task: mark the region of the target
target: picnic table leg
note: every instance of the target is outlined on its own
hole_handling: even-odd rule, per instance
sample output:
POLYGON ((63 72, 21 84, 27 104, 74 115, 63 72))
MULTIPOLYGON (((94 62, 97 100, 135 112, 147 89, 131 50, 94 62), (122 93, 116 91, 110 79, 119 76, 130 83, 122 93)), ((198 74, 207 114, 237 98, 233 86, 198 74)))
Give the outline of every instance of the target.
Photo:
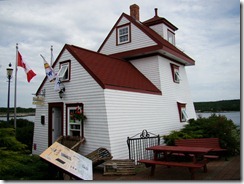
POLYGON ((194 180, 195 179, 194 168, 188 168, 191 175, 191 179, 194 180))
POLYGON ((204 173, 207 173, 207 164, 205 164, 203 168, 204 168, 204 173))
POLYGON ((151 165, 151 176, 153 176, 155 171, 156 165, 151 165))

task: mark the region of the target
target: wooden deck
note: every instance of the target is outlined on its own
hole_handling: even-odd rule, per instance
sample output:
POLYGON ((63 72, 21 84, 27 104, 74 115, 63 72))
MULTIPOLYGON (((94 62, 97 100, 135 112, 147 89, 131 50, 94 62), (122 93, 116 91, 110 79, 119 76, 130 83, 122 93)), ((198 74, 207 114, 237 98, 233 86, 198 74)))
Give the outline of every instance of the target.
MULTIPOLYGON (((103 173, 103 168, 101 167, 94 168, 94 172, 93 177, 94 180, 118 180, 116 181, 125 180, 161 180, 190 180, 189 171, 186 169, 178 168, 176 167, 168 168, 164 166, 157 166, 154 176, 150 176, 150 168, 147 168, 143 165, 139 166, 141 167, 136 166, 136 174, 131 176, 104 176, 103 173)), ((209 162, 208 165, 208 172, 204 173, 202 170, 196 171, 195 180, 230 180, 241 181, 241 175, 242 177, 241 168, 241 163, 240 156, 233 156, 235 157, 230 157, 228 161, 226 161, 223 159, 214 160, 209 162)))

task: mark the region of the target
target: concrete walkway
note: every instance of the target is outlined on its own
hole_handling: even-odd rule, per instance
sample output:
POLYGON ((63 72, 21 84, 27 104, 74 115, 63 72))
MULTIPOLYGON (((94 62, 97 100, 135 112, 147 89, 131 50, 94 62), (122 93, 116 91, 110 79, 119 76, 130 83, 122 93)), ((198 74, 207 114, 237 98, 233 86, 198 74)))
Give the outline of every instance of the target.
MULTIPOLYGON (((176 180, 190 180, 190 174, 187 168, 182 168, 174 167, 168 168, 164 166, 156 166, 155 175, 150 177, 150 168, 147 168, 143 165, 136 167, 136 174, 128 176, 103 176, 103 167, 98 167, 94 168, 93 175, 93 180, 103 181, 104 180, 121 180, 128 181, 135 180, 133 181, 160 180, 168 180, 172 181, 176 180)), ((241 161, 240 156, 229 157, 228 161, 225 161, 224 158, 210 161, 207 165, 208 172, 204 174, 203 169, 195 170, 195 180, 216 180, 214 181, 221 180, 228 181, 232 180, 236 181, 241 181, 242 177, 241 168, 241 161)))

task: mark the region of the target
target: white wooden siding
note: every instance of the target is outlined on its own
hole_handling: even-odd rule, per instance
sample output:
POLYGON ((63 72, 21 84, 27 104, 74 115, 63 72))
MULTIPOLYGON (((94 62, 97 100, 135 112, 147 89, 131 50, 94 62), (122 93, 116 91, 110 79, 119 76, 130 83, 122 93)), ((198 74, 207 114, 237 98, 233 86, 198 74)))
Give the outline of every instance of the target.
POLYGON ((139 59, 129 61, 145 76, 160 90, 161 90, 160 72, 159 69, 158 57, 157 56, 151 57, 150 57, 139 59))
POLYGON ((167 35, 164 35, 163 26, 163 24, 158 24, 156 25, 150 26, 150 28, 159 34, 159 35, 165 39, 168 37, 164 37, 167 35))
MULTIPOLYGON (((129 43, 118 45, 116 45, 116 27, 104 45, 100 52, 107 55, 121 52, 128 51, 140 48, 144 48, 150 46, 156 45, 156 43, 144 33, 133 24, 131 22, 131 42, 129 43)), ((124 17, 123 17, 119 23, 118 22, 118 26, 128 23, 129 23, 129 20, 124 17)))
POLYGON ((36 108, 34 128, 33 144, 36 144, 36 150, 33 149, 32 152, 33 154, 37 154, 39 155, 42 151, 39 150, 44 150, 47 148, 48 144, 48 138, 47 134, 48 130, 48 115, 47 117, 48 111, 48 107, 46 103, 45 104, 44 106, 37 105, 36 108), (45 123, 43 126, 41 123, 41 115, 45 115, 45 123))
POLYGON ((170 101, 174 104, 173 105, 177 107, 176 103, 178 102, 176 101, 187 103, 186 108, 189 118, 196 118, 196 115, 191 95, 190 88, 188 82, 185 66, 181 65, 180 65, 158 55, 159 59, 159 65, 161 77, 160 76, 161 82, 161 87, 163 95, 164 96, 170 101), (177 83, 173 82, 171 68, 170 63, 173 63, 179 66, 179 71, 181 78, 181 79, 180 83, 177 83))
MULTIPOLYGON (((70 82, 64 83, 65 89, 64 98, 60 100, 58 93, 54 91, 54 83, 51 83, 48 81, 44 84, 43 89, 46 89, 45 106, 37 106, 36 109, 35 127, 34 134, 34 139, 33 143, 37 145, 37 150, 33 150, 33 154, 40 154, 47 148, 48 144, 48 103, 57 102, 64 102, 64 123, 66 118, 66 103, 84 103, 84 111, 87 118, 85 122, 84 129, 84 133, 86 140, 85 144, 81 145, 81 149, 80 147, 81 154, 87 154, 99 147, 105 147, 109 150, 110 149, 108 131, 106 113, 103 90, 97 83, 89 74, 75 59, 68 51, 64 51, 64 52, 59 61, 71 60, 71 78, 70 82), (46 117, 46 123, 43 127, 40 122, 40 115, 45 113, 46 117)), ((54 69, 56 72, 58 69, 60 64, 57 64, 54 69)), ((66 133, 66 125, 64 124, 64 128, 63 132, 66 133)))
MULTIPOLYGON (((174 33, 176 32, 170 28, 166 25, 162 23, 161 24, 157 24, 157 25, 150 26, 150 28, 156 32, 162 37, 166 40, 168 40, 168 30, 169 30, 174 33)), ((176 35, 175 37, 175 44, 176 42, 176 35)))
MULTIPOLYGON (((48 103, 53 102, 64 102, 64 123, 66 118, 66 103, 84 103, 84 111, 87 118, 84 128, 84 133, 86 141, 80 148, 80 153, 85 155, 100 147, 104 147, 111 151, 114 159, 121 159, 128 158, 128 149, 126 141, 128 137, 135 135, 145 129, 153 133, 163 135, 168 134, 173 130, 177 130, 183 127, 184 123, 180 122, 177 105, 177 101, 188 103, 186 108, 189 118, 194 118, 196 117, 191 97, 185 69, 182 65, 179 69, 182 80, 179 84, 173 83, 170 65, 170 61, 160 56, 155 56, 147 59, 153 66, 151 70, 147 69, 149 64, 147 62, 144 69, 142 63, 147 61, 140 59, 135 65, 141 71, 156 85, 161 87, 162 95, 156 95, 107 89, 103 90, 79 63, 70 55, 68 51, 65 51, 59 61, 63 61, 69 59, 71 60, 71 78, 70 82, 64 83, 65 87, 65 94, 63 99, 59 98, 58 93, 53 90, 54 83, 46 82, 42 89, 46 89, 45 106, 37 106, 36 113, 34 136, 34 142, 37 146, 37 150, 33 150, 33 154, 40 154, 48 147, 48 103), (41 125, 40 118, 41 114, 45 114, 46 125, 41 125), (159 75, 159 81, 155 78, 159 75)), ((66 125, 64 125, 64 132, 66 132, 66 125)), ((55 70, 59 67, 57 64, 55 70)))
MULTIPOLYGON (((184 66, 180 66, 180 73, 183 80, 178 84, 173 82, 171 72, 170 61, 160 56, 155 56, 147 61, 158 63, 159 67, 160 84, 162 92, 162 95, 153 95, 140 93, 110 90, 105 90, 106 111, 107 111, 111 149, 114 158, 122 159, 124 158, 128 158, 128 149, 126 141, 128 137, 132 136, 140 132, 144 129, 156 134, 165 135, 169 134, 173 130, 180 130, 186 123, 180 122, 178 109, 177 105, 177 101, 179 101, 187 103, 186 108, 189 118, 196 118, 196 116, 192 100, 184 66)), ((148 76, 152 75, 150 72, 143 69, 142 64, 139 70, 148 72, 148 76)), ((145 65, 146 69, 149 66, 145 65)), ((143 60, 138 61, 142 62, 143 60)))
POLYGON ((105 94, 106 98, 106 106, 108 117, 109 132, 110 138, 111 150, 114 158, 128 158, 128 149, 126 141, 128 136, 130 137, 140 132, 145 129, 153 133, 163 135, 168 134, 172 130, 178 129, 182 128, 183 124, 179 122, 177 106, 166 100, 163 96, 129 92, 122 91, 106 90, 105 94))

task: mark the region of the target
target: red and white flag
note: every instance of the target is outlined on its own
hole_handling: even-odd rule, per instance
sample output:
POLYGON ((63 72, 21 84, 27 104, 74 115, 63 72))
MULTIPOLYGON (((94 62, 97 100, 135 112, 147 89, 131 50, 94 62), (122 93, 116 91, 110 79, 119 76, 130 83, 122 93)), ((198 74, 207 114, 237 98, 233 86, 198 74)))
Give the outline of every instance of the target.
POLYGON ((36 75, 32 69, 24 62, 20 53, 18 51, 18 57, 17 62, 18 60, 17 66, 19 66, 23 68, 27 76, 27 80, 29 83, 31 79, 35 76, 36 76, 36 75))

